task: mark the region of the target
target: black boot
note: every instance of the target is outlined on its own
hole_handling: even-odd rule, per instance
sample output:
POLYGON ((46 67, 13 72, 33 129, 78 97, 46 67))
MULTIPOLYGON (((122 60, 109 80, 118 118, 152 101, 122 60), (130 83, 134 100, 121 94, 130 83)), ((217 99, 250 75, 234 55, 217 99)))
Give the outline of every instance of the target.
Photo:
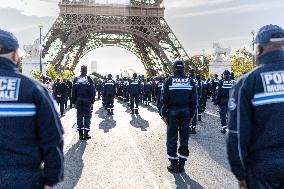
POLYGON ((198 115, 198 121, 201 121, 201 115, 198 115))
POLYGON ((84 140, 83 131, 84 130, 79 130, 79 140, 84 140))
POLYGON ((174 173, 179 173, 179 167, 178 160, 171 160, 171 166, 170 164, 167 168, 169 172, 174 173))
POLYGON ((196 134, 196 126, 192 126, 191 124, 190 129, 190 134, 196 134))
POLYGON ((131 109, 131 114, 134 114, 134 109, 131 109))
POLYGON ((111 111, 111 115, 114 115, 113 108, 111 111))
POLYGON ((85 130, 84 135, 84 140, 88 140, 91 139, 91 135, 90 137, 88 133, 90 132, 85 130))
POLYGON ((107 115, 111 115, 111 110, 109 109, 106 111, 108 112, 107 115))
POLYGON ((221 133, 226 134, 227 130, 227 126, 222 126, 222 128, 221 133))
POLYGON ((139 114, 138 109, 135 109, 135 114, 139 114))
POLYGON ((185 160, 181 158, 179 160, 179 171, 180 173, 184 173, 185 171, 184 167, 185 165, 186 160, 185 160))

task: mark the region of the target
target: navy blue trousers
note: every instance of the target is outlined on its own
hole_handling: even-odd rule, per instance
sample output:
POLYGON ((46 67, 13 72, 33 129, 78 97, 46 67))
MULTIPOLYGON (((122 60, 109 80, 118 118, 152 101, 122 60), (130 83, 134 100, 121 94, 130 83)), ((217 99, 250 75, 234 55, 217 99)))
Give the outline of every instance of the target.
POLYGON ((139 103, 139 95, 131 95, 130 102, 130 108, 133 109, 134 109, 134 105, 135 103, 135 108, 138 109, 139 103))
POLYGON ((107 95, 106 98, 106 108, 109 109, 113 109, 114 105, 114 96, 112 95, 107 95))
POLYGON ((31 168, 19 168, 13 167, 15 168, 7 168, 6 170, 2 168, 0 168, 0 188, 3 189, 43 189, 44 182, 43 177, 42 171, 31 168))
POLYGON ((86 100, 79 100, 76 102, 77 110, 77 122, 78 130, 85 130, 89 131, 90 130, 91 116, 91 102, 90 102, 86 100))
POLYGON ((219 107, 219 111, 221 123, 222 126, 227 126, 227 117, 228 109, 228 105, 227 104, 225 105, 220 105, 219 107))
POLYGON ((189 125, 190 117, 190 113, 188 108, 173 108, 168 110, 168 116, 167 137, 167 152, 170 161, 180 158, 179 157, 177 153, 178 152, 180 156, 181 157, 186 160, 189 155, 188 143, 189 139, 189 129, 190 131, 189 125), (180 146, 179 147, 177 146, 178 142, 178 138, 180 146))
POLYGON ((266 165, 253 167, 254 168, 249 168, 247 175, 247 184, 249 189, 284 189, 284 174, 283 165, 276 165, 276 167, 272 166, 274 167, 269 168, 269 170, 266 170, 267 162, 266 165))

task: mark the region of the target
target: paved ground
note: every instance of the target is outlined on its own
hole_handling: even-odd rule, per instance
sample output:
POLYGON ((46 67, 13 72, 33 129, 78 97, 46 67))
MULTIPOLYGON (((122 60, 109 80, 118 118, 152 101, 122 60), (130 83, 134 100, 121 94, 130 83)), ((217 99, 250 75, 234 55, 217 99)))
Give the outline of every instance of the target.
POLYGON ((167 158, 165 144, 165 139, 166 127, 157 114, 155 108, 151 107, 148 108, 144 107, 140 109, 140 115, 136 116, 131 116, 126 106, 118 102, 115 103, 115 116, 106 116, 106 112, 101 108, 101 102, 95 102, 91 128, 92 139, 86 142, 80 142, 74 128, 76 120, 76 113, 74 109, 70 110, 62 120, 65 132, 65 180, 56 187, 58 189, 144 189, 161 188, 166 189, 174 188, 181 189, 232 189, 237 188, 236 182, 230 171, 226 157, 226 151, 225 144, 226 136, 221 134, 220 131, 216 108, 209 104, 208 113, 203 115, 203 120, 198 127, 198 134, 190 138, 190 157, 186 167, 186 173, 182 174, 174 174, 168 173, 166 167, 168 163, 167 158))

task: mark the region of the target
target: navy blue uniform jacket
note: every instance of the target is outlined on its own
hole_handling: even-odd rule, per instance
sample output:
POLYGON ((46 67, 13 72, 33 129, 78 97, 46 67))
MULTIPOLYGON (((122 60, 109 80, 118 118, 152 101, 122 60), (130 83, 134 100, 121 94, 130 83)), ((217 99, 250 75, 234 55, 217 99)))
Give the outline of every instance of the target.
POLYGON ((76 104, 76 103, 78 100, 87 101, 91 103, 94 103, 95 101, 95 89, 93 80, 88 76, 81 76, 75 78, 73 83, 72 94, 72 104, 76 104))
POLYGON ((284 168, 284 82, 284 52, 271 52, 260 58, 260 66, 253 71, 243 76, 237 83, 233 90, 229 103, 230 116, 229 121, 229 127, 230 131, 228 141, 228 156, 232 171, 239 180, 245 179, 248 170, 255 172, 254 170, 259 170, 256 174, 262 174, 262 172, 273 177, 281 175, 283 176, 284 168))
MULTIPOLYGON (((37 170, 40 169, 41 164, 44 163, 44 184, 53 185, 62 180, 63 176, 63 131, 61 123, 57 113, 54 107, 54 103, 47 91, 41 84, 17 72, 14 64, 10 61, 0 57, 0 170, 13 170, 13 173, 17 173, 17 169, 37 170)), ((19 178, 22 178, 19 173, 19 178)))
POLYGON ((165 84, 162 91, 162 109, 161 116, 163 117, 167 117, 167 113, 169 108, 181 108, 188 107, 188 109, 190 113, 191 118, 194 116, 196 108, 197 102, 197 95, 195 83, 192 79, 187 77, 182 73, 176 73, 175 75, 168 78, 165 82, 165 84))

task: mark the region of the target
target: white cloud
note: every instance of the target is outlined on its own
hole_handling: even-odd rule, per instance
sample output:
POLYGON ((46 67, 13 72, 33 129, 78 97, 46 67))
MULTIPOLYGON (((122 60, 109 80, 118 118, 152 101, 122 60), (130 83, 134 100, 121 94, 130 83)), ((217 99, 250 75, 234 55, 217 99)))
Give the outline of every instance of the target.
POLYGON ((270 2, 265 2, 267 3, 251 4, 246 4, 237 6, 225 7, 207 10, 198 11, 194 12, 187 13, 177 14, 174 16, 172 16, 176 18, 187 17, 206 16, 210 15, 221 14, 231 13, 229 14, 238 13, 248 12, 266 10, 273 9, 277 8, 284 7, 284 2, 273 4, 270 2))
POLYGON ((173 9, 188 8, 201 7, 206 6, 210 6, 215 5, 228 3, 233 1, 235 0, 163 0, 165 1, 164 3, 167 9, 168 8, 173 9))
POLYGON ((18 27, 10 29, 11 32, 19 32, 31 29, 37 28, 39 26, 35 24, 31 24, 33 25, 22 26, 24 27, 18 27))
POLYGON ((59 11, 57 0, 11 0, 7 1, 1 1, 0 5, 0 9, 3 8, 10 8, 19 10, 22 14, 28 16, 47 17, 55 17, 58 15, 59 11))

